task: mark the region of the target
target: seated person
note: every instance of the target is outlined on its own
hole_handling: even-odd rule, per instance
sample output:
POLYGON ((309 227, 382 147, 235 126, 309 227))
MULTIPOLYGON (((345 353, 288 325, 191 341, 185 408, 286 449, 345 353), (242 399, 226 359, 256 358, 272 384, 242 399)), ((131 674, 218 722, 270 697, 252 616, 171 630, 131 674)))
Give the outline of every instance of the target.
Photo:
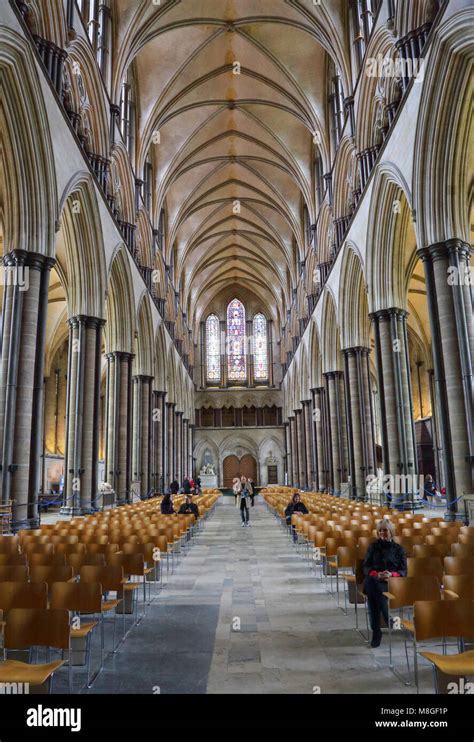
POLYGON ((364 592, 367 597, 371 628, 373 633, 370 647, 377 647, 381 644, 382 633, 380 627, 380 613, 382 613, 388 627, 389 622, 387 598, 382 594, 388 590, 388 581, 389 577, 406 576, 407 572, 407 566, 406 555, 403 548, 393 540, 394 533, 392 523, 385 518, 377 523, 377 540, 369 546, 363 565, 365 578, 364 585, 364 592))
POLYGON ((167 515, 171 514, 175 514, 175 511, 173 507, 172 499, 172 495, 168 493, 164 495, 160 505, 161 513, 167 515))
POLYGON ((199 517, 199 510, 197 504, 193 503, 191 494, 187 494, 185 501, 180 507, 178 514, 194 514, 196 521, 199 517))
MULTIPOLYGON (((286 521, 287 525, 291 525, 291 517, 295 512, 304 514, 308 514, 308 511, 304 503, 301 501, 299 493, 295 493, 292 498, 291 502, 290 502, 285 510, 286 521)), ((297 535, 295 530, 293 526, 293 541, 297 541, 297 535)))

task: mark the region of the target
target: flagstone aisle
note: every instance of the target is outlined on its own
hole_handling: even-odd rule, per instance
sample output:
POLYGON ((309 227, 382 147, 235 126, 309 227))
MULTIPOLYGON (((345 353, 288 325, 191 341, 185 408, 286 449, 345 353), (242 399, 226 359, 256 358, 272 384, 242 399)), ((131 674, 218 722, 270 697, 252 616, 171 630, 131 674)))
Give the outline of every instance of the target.
MULTIPOLYGON (((410 692, 388 669, 388 640, 385 636, 380 649, 371 650, 354 629, 353 606, 346 617, 294 547, 263 502, 251 509, 251 528, 241 528, 238 513, 230 496, 221 499, 188 553, 181 561, 170 582, 148 608, 145 618, 131 631, 119 653, 107 659, 105 669, 90 692, 97 693, 195 693, 340 693, 363 692, 384 694, 410 692)), ((423 673, 425 692, 431 691, 431 675, 428 667, 423 673)), ((402 644, 398 639, 396 655, 403 670, 402 644)))

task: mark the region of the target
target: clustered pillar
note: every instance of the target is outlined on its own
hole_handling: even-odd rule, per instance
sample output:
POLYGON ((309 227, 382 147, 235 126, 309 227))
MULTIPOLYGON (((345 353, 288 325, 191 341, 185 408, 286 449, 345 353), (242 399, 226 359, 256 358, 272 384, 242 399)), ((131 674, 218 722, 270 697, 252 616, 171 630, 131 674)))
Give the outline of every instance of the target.
POLYGON ((98 475, 100 395, 101 352, 103 320, 97 318, 80 315, 69 319, 68 387, 67 391, 66 422, 65 481, 62 513, 77 515, 86 513, 96 506, 98 475))
POLYGON ((107 356, 106 428, 106 479, 114 491, 119 504, 126 502, 129 496, 131 480, 131 429, 129 423, 132 401, 132 366, 133 354, 121 352, 111 352, 107 356))
POLYGON ((2 357, 0 400, 1 500, 5 505, 13 501, 13 529, 35 527, 38 523, 38 499, 41 465, 45 340, 49 279, 54 260, 43 255, 16 250, 4 257, 5 281, 3 304, 2 357))

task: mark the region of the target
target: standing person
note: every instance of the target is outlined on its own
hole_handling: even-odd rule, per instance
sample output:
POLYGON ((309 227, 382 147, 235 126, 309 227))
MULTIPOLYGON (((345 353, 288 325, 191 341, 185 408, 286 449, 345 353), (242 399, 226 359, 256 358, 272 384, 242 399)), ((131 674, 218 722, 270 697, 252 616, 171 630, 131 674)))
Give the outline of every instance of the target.
POLYGON ((250 527, 249 516, 249 503, 251 492, 251 487, 246 480, 244 486, 241 491, 240 496, 240 508, 242 523, 242 527, 250 527))
POLYGON ((239 478, 235 478, 233 481, 233 486, 232 488, 234 493, 235 505, 237 506, 238 502, 238 498, 242 490, 242 487, 241 482, 239 478))
POLYGON ((182 485, 183 492, 186 496, 187 495, 191 493, 191 487, 190 482, 188 477, 185 477, 183 481, 183 487, 182 485))
POLYGON ((171 483, 169 488, 171 495, 175 495, 179 493, 179 481, 178 483, 176 476, 171 483))
POLYGON ((199 476, 197 476, 195 481, 196 489, 196 494, 199 495, 201 494, 201 480, 199 476))
POLYGON ((255 489, 255 485, 252 479, 250 478, 248 478, 247 482, 249 483, 251 492, 250 496, 251 502, 251 506, 254 507, 255 489))

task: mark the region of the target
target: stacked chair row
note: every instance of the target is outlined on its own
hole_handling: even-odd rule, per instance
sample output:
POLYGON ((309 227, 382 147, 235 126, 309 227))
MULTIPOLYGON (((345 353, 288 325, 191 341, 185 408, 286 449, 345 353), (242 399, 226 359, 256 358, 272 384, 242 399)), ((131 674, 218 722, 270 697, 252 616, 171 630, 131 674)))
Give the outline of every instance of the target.
POLYGON ((386 594, 389 610, 389 667, 407 686, 413 683, 419 691, 419 658, 420 654, 432 664, 436 692, 446 692, 447 682, 474 675, 474 651, 466 648, 474 639, 474 527, 458 522, 446 522, 439 518, 427 518, 421 514, 401 513, 317 493, 302 493, 302 500, 309 511, 308 515, 293 514, 290 526, 286 522, 284 511, 289 501, 288 496, 273 493, 265 496, 266 503, 288 534, 296 537, 295 547, 337 601, 338 606, 347 614, 349 603, 354 605, 355 628, 369 642, 367 599, 364 592, 363 562, 369 547, 376 537, 376 523, 385 517, 391 521, 395 535, 393 539, 403 547, 407 556, 407 577, 390 577, 386 594), (407 671, 406 677, 395 667, 392 650, 394 632, 403 637, 407 671), (423 651, 425 642, 433 643, 441 639, 442 653, 423 651), (360 605, 365 605, 365 632, 359 628, 360 605), (409 642, 413 649, 413 673, 411 668, 408 647, 409 642), (448 638, 455 641, 454 645, 448 645, 448 638))
MULTIPOLYGON (((54 674, 65 665, 68 673, 68 686, 71 693, 74 689, 74 666, 87 666, 86 686, 90 688, 103 667, 106 650, 106 618, 113 627, 110 651, 116 653, 132 628, 140 623, 151 600, 152 584, 159 590, 163 587, 163 560, 166 556, 166 579, 189 549, 193 538, 215 506, 218 496, 210 495, 199 499, 199 520, 193 514, 179 515, 161 515, 159 498, 80 518, 62 521, 33 530, 23 530, 14 536, 0 536, 0 626, 3 643, 3 660, 0 664, 0 685, 28 684, 29 693, 51 691, 54 674), (91 678, 91 648, 94 635, 100 636, 100 664, 91 678), (122 614, 122 636, 116 643, 116 622, 122 614), (46 662, 38 663, 40 648, 46 653, 46 662), (51 660, 51 650, 61 657, 51 660), (131 616, 130 627, 126 621, 126 614, 131 616), (139 615, 139 600, 143 606, 139 615)), ((174 504, 177 508, 183 498, 175 498, 174 504)))

